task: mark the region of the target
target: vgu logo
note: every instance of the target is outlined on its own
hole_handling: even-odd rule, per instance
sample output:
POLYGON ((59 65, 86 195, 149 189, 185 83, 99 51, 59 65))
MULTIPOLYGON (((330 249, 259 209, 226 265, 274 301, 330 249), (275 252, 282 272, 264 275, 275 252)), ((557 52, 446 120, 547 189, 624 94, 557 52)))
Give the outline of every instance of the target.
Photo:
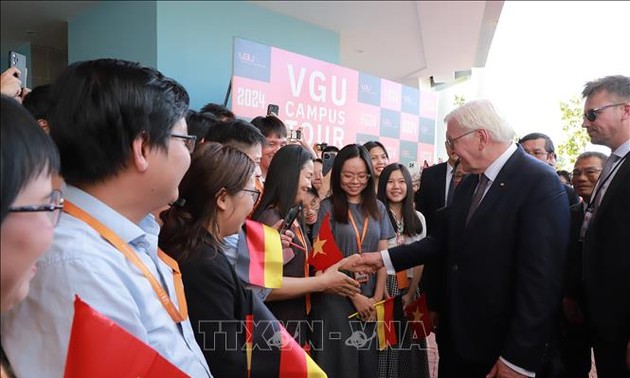
POLYGON ((239 59, 244 62, 254 63, 255 62, 255 58, 254 55, 246 52, 240 52, 239 54, 238 52, 239 59))

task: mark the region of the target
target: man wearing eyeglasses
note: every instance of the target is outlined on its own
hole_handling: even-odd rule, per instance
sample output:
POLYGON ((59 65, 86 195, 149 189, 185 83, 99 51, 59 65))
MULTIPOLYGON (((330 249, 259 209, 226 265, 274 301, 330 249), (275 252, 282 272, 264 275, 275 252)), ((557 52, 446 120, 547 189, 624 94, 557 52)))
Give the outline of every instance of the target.
MULTIPOLYGON (((539 160, 550 165, 555 169, 556 167, 557 158, 555 152, 555 147, 550 137, 542 133, 530 133, 521 138, 518 142, 523 148, 525 152, 539 160)), ((568 197, 570 206, 579 202, 579 199, 574 189, 569 185, 563 184, 568 197)))
POLYGON ((554 170, 526 156, 525 152, 513 143, 514 131, 498 114, 490 102, 481 100, 467 103, 446 116, 447 138, 468 174, 455 191, 452 205, 447 210, 445 226, 433 234, 417 242, 378 253, 362 253, 362 264, 354 264, 357 271, 373 271, 383 266, 391 273, 443 256, 445 264, 444 268, 445 298, 437 335, 440 340, 440 377, 532 377, 543 366, 561 293, 562 276, 569 233, 569 214, 566 194, 554 170))
POLYGON ((576 160, 572 174, 572 182, 577 194, 582 198, 581 202, 570 207, 571 217, 571 227, 565 274, 564 297, 562 303, 563 316, 561 321, 560 346, 562 362, 565 370, 565 376, 575 378, 588 378, 591 367, 591 344, 586 320, 584 294, 582 283, 582 258, 579 237, 581 225, 594 188, 600 175, 607 157, 603 152, 589 152, 581 153, 576 160))
MULTIPOLYGON (((188 94, 182 86, 153 69, 122 60, 101 59, 74 63, 63 72, 52 87, 51 137, 60 150, 61 174, 68 185, 64 190, 64 212, 54 233, 52 246, 38 263, 38 270, 26 301, 2 318, 2 343, 19 377, 61 377, 64 371, 74 313, 73 303, 77 295, 89 305, 159 353, 172 364, 191 377, 211 377, 210 370, 196 341, 187 312, 181 276, 175 262, 158 249, 158 225, 150 213, 177 200, 179 184, 189 166, 196 138, 188 135, 185 117, 189 101, 188 94)), ((108 355, 103 355, 103 364, 109 364, 108 355)), ((82 372, 86 376, 93 376, 95 372, 82 372)))
POLYGON ((630 165, 628 157, 630 150, 630 76, 607 76, 587 83, 582 93, 585 99, 583 127, 587 130, 592 143, 609 147, 612 152, 604 165, 587 206, 581 230, 583 261, 583 281, 598 375, 601 378, 630 376, 630 165))

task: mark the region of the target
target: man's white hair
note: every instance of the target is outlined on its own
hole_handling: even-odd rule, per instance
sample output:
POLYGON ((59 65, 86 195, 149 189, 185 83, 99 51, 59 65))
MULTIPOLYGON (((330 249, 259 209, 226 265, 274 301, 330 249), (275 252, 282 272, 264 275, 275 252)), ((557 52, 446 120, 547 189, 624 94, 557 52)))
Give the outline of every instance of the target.
POLYGON ((496 141, 503 142, 509 142, 514 141, 515 133, 512 127, 498 114, 490 101, 486 100, 476 100, 468 102, 456 109, 450 112, 444 119, 445 123, 453 119, 462 127, 471 130, 485 129, 491 134, 496 141))

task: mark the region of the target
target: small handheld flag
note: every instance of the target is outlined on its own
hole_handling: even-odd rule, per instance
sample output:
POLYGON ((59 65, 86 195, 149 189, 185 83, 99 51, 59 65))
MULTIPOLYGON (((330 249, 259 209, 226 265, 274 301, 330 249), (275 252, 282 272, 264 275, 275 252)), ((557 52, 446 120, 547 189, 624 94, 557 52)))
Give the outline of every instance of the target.
POLYGON ((78 296, 75 296, 74 307, 75 311, 71 331, 64 376, 66 378, 93 377, 93 378, 118 377, 122 376, 155 378, 164 377, 182 378, 189 376, 183 372, 163 357, 155 350, 81 300, 78 296))
POLYGON ((343 256, 336 243, 330 227, 330 213, 328 213, 323 220, 318 234, 314 241, 311 253, 309 257, 309 264, 322 271, 342 260, 343 256))
POLYGON ((432 329, 432 323, 430 318, 425 294, 421 294, 415 301, 404 309, 408 321, 408 325, 413 332, 412 337, 415 339, 423 339, 429 336, 432 329))
POLYGON ((280 236, 277 230, 261 223, 250 220, 246 220, 245 225, 239 236, 236 269, 239 277, 246 282, 255 285, 267 288, 280 288, 282 284, 283 270, 283 251, 280 236))

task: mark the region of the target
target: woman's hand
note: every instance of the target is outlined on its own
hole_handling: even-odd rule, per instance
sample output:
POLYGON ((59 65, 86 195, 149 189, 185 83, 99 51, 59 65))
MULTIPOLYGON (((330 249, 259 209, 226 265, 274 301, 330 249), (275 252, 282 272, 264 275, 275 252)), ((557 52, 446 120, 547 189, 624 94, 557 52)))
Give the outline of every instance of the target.
POLYGON ((376 321, 376 312, 371 299, 361 294, 358 294, 350 298, 361 319, 365 321, 376 321))
POLYGON ((14 98, 21 102, 22 87, 21 86, 22 83, 18 76, 22 73, 15 67, 10 67, 1 74, 0 87, 0 92, 4 95, 14 98))
POLYGON ((415 293, 410 291, 407 292, 407 293, 402 296, 402 303, 403 309, 412 304, 415 299, 415 293))
MULTIPOLYGON (((283 233, 285 234, 280 234, 281 241, 283 249, 284 248, 290 248, 291 246, 292 241, 295 236, 295 234, 289 229, 288 229, 283 233)), ((273 225, 273 229, 274 228, 279 231, 284 221, 282 219, 277 222, 277 223, 273 225)))
POLYGON ((339 271, 341 266, 344 264, 345 259, 331 266, 324 272, 320 276, 324 287, 324 291, 331 294, 335 294, 343 296, 352 297, 359 293, 360 293, 360 284, 355 280, 351 278, 347 275, 339 271))

